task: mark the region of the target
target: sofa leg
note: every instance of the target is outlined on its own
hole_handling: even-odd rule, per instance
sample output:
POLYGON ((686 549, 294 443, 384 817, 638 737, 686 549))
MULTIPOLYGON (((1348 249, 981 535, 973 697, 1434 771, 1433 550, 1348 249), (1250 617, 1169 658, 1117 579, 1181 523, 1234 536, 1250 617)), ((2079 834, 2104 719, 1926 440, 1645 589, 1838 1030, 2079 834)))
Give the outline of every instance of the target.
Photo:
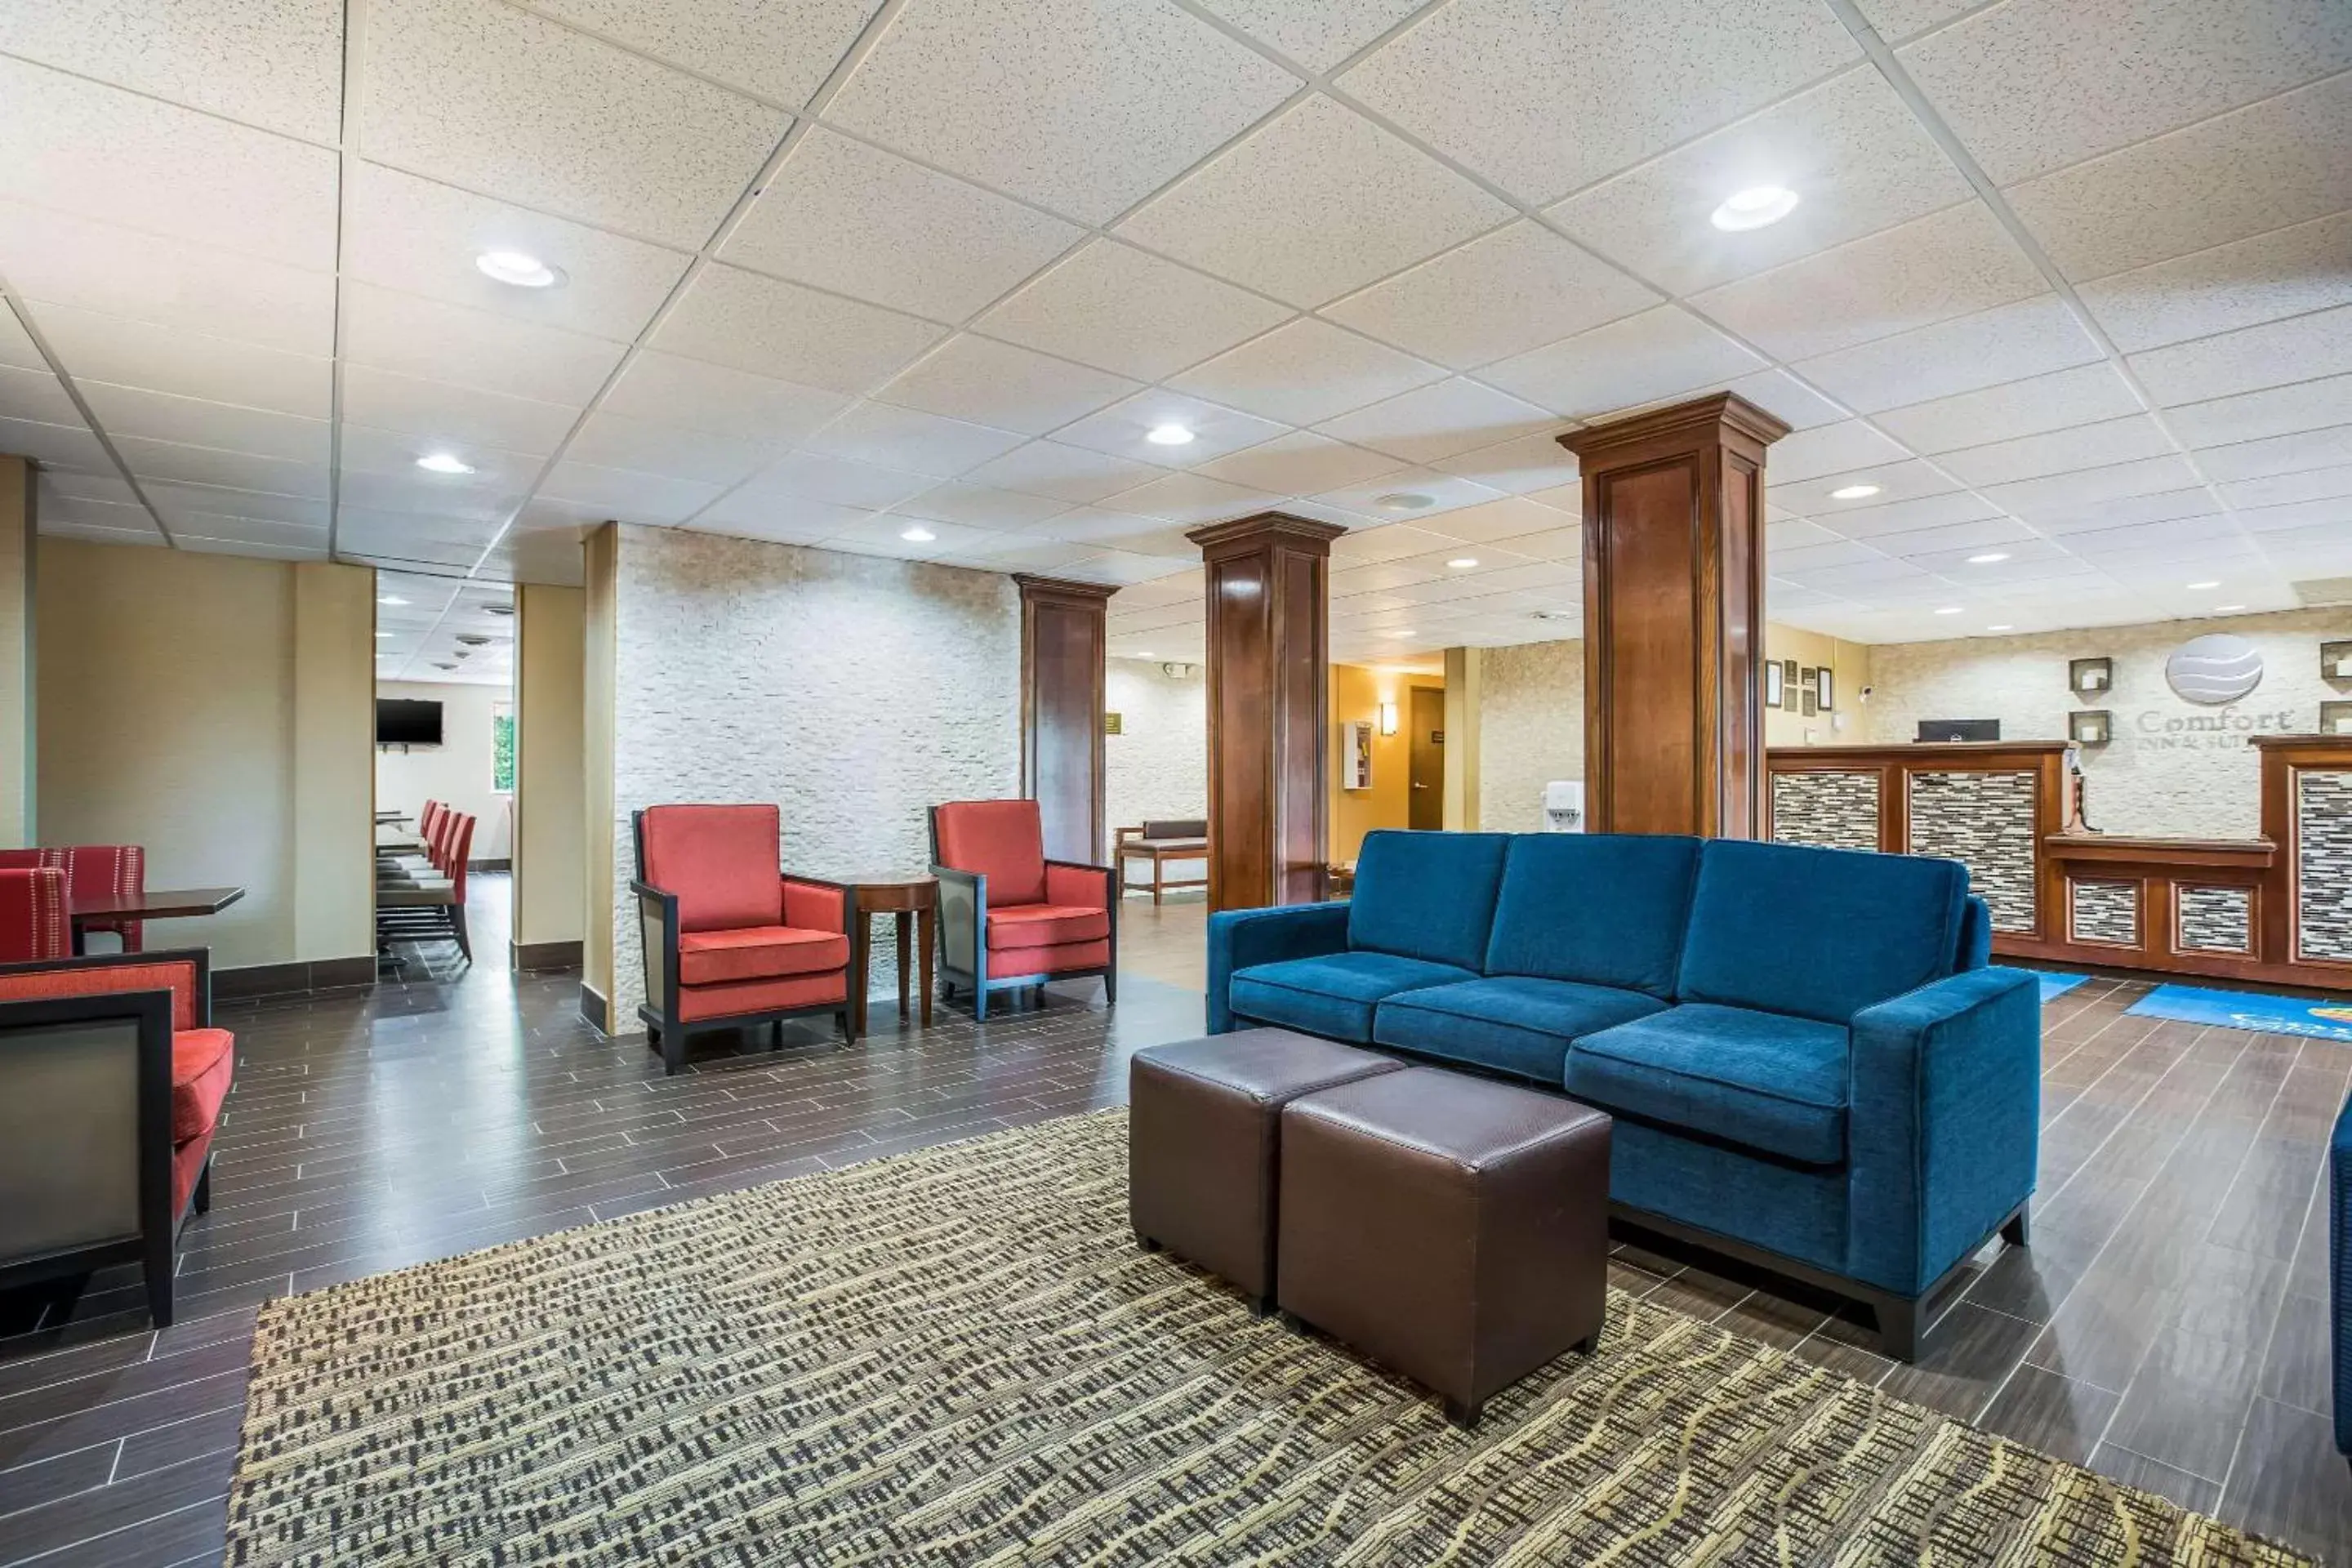
POLYGON ((192 1209, 196 1214, 201 1215, 208 1212, 211 1205, 209 1185, 211 1170, 209 1157, 201 1172, 192 1196, 192 1209))
POLYGON ((1916 1362, 1919 1352, 1920 1310, 1924 1303, 1917 1300, 1882 1295, 1873 1301, 1882 1343, 1883 1353, 1898 1362, 1908 1363, 1916 1362))
POLYGON ((1448 1421, 1460 1430, 1470 1430, 1476 1426, 1482 1415, 1482 1405, 1446 1397, 1442 1401, 1444 1414, 1448 1421))
POLYGON ((2004 1241, 2010 1245, 2021 1247, 2029 1246, 2031 1226, 2029 1207, 2021 1205, 2018 1211, 2001 1226, 2000 1234, 2004 1241))
POLYGON ((153 1327, 159 1329, 170 1326, 173 1318, 173 1279, 174 1261, 173 1227, 165 1226, 160 1234, 152 1232, 144 1237, 143 1272, 153 1327))

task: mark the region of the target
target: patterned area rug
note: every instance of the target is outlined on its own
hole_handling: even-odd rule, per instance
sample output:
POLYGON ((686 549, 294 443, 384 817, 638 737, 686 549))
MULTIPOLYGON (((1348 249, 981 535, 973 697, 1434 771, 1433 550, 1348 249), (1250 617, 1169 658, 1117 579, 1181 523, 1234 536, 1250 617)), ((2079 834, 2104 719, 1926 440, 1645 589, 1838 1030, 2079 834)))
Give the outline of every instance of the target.
POLYGON ((262 1313, 229 1530, 230 1563, 1549 1564, 2296 1563, 2305 1560, 2175 1506, 1667 1310, 1615 1296, 1599 1356, 1570 1356, 1493 1402, 1476 1433, 1458 1432, 1411 1385, 1247 1310, 1215 1282, 1133 1247, 1125 1217, 1125 1115, 1108 1111, 637 1215, 278 1301, 262 1313))

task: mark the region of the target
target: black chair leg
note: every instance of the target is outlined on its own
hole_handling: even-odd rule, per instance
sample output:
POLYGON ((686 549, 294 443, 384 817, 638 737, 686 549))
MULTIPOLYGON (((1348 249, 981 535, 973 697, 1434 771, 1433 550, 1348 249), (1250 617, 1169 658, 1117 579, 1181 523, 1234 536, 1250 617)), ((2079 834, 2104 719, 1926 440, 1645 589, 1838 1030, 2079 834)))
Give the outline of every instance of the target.
POLYGON ((210 1177, 210 1163, 207 1158, 191 1198, 194 1212, 200 1215, 208 1212, 211 1205, 209 1186, 210 1177))
POLYGON ((163 1226, 159 1232, 152 1232, 144 1237, 143 1272, 153 1327, 159 1329, 170 1326, 173 1318, 173 1279, 174 1261, 173 1226, 163 1226))
POLYGON ((1115 1005, 1117 985, 1116 973, 1114 969, 1106 971, 1103 976, 1106 1005, 1115 1005))
POLYGON ((471 962, 470 944, 464 906, 453 904, 450 908, 450 921, 455 939, 467 963, 471 962))

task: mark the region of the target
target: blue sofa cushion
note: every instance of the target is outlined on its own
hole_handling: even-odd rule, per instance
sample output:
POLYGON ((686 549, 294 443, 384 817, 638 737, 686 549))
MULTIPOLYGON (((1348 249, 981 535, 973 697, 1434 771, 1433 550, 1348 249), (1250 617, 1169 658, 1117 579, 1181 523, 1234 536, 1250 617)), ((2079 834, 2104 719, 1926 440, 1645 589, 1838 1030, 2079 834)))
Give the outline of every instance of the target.
POLYGON ((1380 1045, 1520 1077, 1553 1089, 1560 1083, 1563 1062, 1572 1039, 1664 1009, 1665 1003, 1640 992, 1535 977, 1502 976, 1398 994, 1381 1001, 1374 1020, 1374 1039, 1380 1045))
POLYGON ((1829 1166, 1845 1159, 1849 1048, 1847 1029, 1810 1019, 1705 1004, 1686 1004, 1580 1038, 1568 1054, 1562 1083, 1577 1100, 1806 1163, 1829 1166))
POLYGON ((1968 875, 1955 860, 1717 838, 1704 843, 1675 994, 1680 1001, 1723 1004, 1844 1025, 1860 1010, 1953 973, 1959 952, 1968 875))
POLYGON ((1477 973, 1486 954, 1509 835, 1381 830, 1367 835, 1360 848, 1349 921, 1349 946, 1452 965, 1477 973))
POLYGON ((1516 836, 1508 850, 1484 969, 1490 974, 1527 975, 1645 992, 1661 998, 1672 998, 1698 859, 1699 839, 1679 836, 1546 834, 1516 836))
POLYGON ((1377 952, 1351 952, 1260 964, 1235 972, 1229 986, 1233 1012, 1258 1022, 1290 1027, 1320 1037, 1359 1044, 1371 1043, 1376 1004, 1394 993, 1449 984, 1476 978, 1472 971, 1377 952))

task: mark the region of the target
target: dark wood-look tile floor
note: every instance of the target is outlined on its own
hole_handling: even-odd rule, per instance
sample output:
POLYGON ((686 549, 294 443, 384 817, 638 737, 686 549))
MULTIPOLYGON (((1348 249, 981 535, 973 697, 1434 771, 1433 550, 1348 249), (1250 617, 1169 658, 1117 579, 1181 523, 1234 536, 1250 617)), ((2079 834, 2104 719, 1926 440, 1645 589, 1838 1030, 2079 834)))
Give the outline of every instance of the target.
MULTIPOLYGON (((636 1038, 604 1040, 578 1019, 576 975, 519 976, 420 952, 373 990, 222 1005, 219 1020, 239 1035, 239 1077, 217 1143, 214 1208, 183 1235, 178 1322, 151 1332, 134 1277, 113 1269, 68 1291, 0 1299, 0 1565, 211 1563, 219 1558, 254 1310, 268 1298, 681 1200, 1120 1102, 1132 1049, 1200 1030, 1202 910, 1196 894, 1125 905, 1119 1005, 1108 1012, 1091 981, 975 1024, 957 1006, 919 1030, 877 998, 868 1039, 849 1051, 813 1028, 716 1047, 672 1079, 636 1038)), ((2096 980, 2046 1007, 2043 1173, 2032 1248, 1984 1253, 1918 1365, 1885 1361, 1868 1329, 1730 1272, 1629 1244, 1612 1260, 1617 1284, 2312 1551, 2352 1563, 2352 1479, 2328 1439, 2325 1216, 2319 1184, 2328 1125, 2352 1079, 2352 1047, 2125 1016, 2137 988, 2096 980)), ((480 878, 476 931, 503 929, 504 879, 480 878)))

